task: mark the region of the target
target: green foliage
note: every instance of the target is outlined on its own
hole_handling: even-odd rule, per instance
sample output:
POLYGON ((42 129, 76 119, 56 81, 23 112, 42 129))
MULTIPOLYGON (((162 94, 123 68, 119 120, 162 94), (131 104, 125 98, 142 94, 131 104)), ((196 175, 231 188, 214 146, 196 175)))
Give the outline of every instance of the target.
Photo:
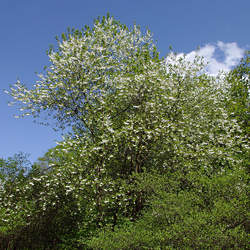
POLYGON ((36 119, 44 112, 51 116, 57 123, 56 128, 70 127, 70 132, 58 146, 50 150, 35 164, 23 181, 15 180, 14 188, 9 191, 5 187, 1 189, 0 244, 3 248, 34 249, 133 249, 214 248, 242 248, 246 247, 247 221, 247 177, 242 158, 247 153, 247 146, 238 121, 231 116, 226 100, 230 100, 232 94, 228 89, 228 82, 222 77, 213 77, 202 73, 203 62, 198 58, 190 62, 171 53, 165 58, 160 58, 149 31, 143 34, 136 25, 131 30, 109 16, 95 20, 93 28, 86 27, 82 30, 71 30, 58 41, 57 50, 50 49, 48 53, 51 62, 44 75, 40 75, 41 80, 30 90, 18 81, 9 92, 21 106, 22 115, 33 115, 36 119))
POLYGON ((22 153, 24 152, 20 152, 11 157, 10 157, 7 159, 0 158, 0 177, 1 181, 12 181, 17 178, 22 178, 24 175, 29 169, 31 164, 29 160, 28 159, 28 154, 22 153))
POLYGON ((142 217, 135 222, 128 223, 118 227, 113 231, 107 228, 101 231, 97 237, 93 237, 89 242, 89 246, 95 249, 193 249, 246 249, 248 245, 249 221, 249 217, 247 199, 247 176, 244 171, 235 169, 219 174, 215 174, 211 177, 204 176, 204 173, 196 171, 185 176, 186 187, 184 189, 180 172, 177 176, 165 175, 166 176, 150 174, 139 178, 141 185, 145 187, 142 189, 151 192, 149 204, 143 213, 142 217))
POLYGON ((234 117, 239 121, 244 132, 249 136, 250 132, 250 127, 249 123, 250 119, 250 106, 249 102, 250 82, 250 51, 246 51, 245 56, 241 61, 240 65, 239 65, 234 69, 232 70, 228 76, 228 80, 230 84, 230 92, 231 96, 230 101, 228 105, 230 111, 232 115, 232 117, 234 117))

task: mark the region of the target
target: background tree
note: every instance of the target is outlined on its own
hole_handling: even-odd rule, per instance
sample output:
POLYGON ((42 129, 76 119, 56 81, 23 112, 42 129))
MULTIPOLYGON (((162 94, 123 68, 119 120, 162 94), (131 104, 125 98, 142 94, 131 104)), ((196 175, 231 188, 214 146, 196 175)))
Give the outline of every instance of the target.
POLYGON ((244 58, 242 58, 241 63, 230 72, 228 76, 228 80, 230 84, 230 90, 231 96, 229 104, 229 109, 232 114, 232 117, 236 118, 239 121, 244 132, 249 136, 250 130, 249 122, 250 120, 250 107, 249 102, 250 80, 250 51, 246 51, 244 58))
POLYGON ((26 174, 27 174, 31 166, 31 162, 28 159, 29 155, 25 153, 21 152, 14 154, 14 156, 6 159, 1 158, 0 161, 0 178, 2 181, 6 181, 10 180, 13 181, 17 178, 21 178, 26 174))

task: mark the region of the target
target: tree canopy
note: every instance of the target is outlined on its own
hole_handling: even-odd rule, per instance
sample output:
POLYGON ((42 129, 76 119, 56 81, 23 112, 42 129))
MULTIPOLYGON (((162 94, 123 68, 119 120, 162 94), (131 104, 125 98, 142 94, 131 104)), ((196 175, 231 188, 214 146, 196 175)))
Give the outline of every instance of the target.
POLYGON ((249 136, 250 132, 250 128, 249 124, 250 118, 250 113, 249 111, 250 107, 249 100, 250 78, 250 51, 246 51, 244 58, 242 58, 241 63, 230 72, 228 76, 228 80, 231 84, 230 83, 231 88, 230 89, 231 96, 229 106, 232 116, 236 118, 239 122, 244 132, 249 136))
POLYGON ((194 61, 190 62, 171 53, 166 57, 160 57, 150 32, 142 32, 137 25, 130 29, 117 21, 111 16, 96 19, 92 28, 87 26, 81 30, 70 30, 58 40, 56 48, 51 48, 48 52, 50 63, 31 90, 18 81, 9 92, 20 105, 21 116, 32 115, 36 118, 43 114, 49 115, 56 123, 55 128, 70 128, 70 132, 59 145, 48 152, 43 159, 51 168, 47 171, 33 171, 20 186, 17 181, 10 195, 5 187, 1 188, 0 245, 22 249, 29 247, 33 249, 130 249, 228 248, 245 248, 247 244, 248 223, 247 190, 247 171, 243 159, 247 151, 247 142, 239 121, 233 117, 228 105, 232 102, 231 79, 224 76, 212 77, 203 72, 204 67, 202 59, 197 57, 194 61))

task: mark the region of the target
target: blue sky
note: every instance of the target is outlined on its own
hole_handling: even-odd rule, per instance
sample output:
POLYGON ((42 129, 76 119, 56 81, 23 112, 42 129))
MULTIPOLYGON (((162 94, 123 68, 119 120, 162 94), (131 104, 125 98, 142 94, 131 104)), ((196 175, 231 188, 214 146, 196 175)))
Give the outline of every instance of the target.
POLYGON ((21 151, 31 154, 30 160, 34 161, 41 156, 50 148, 56 145, 55 141, 61 138, 60 133, 53 132, 52 128, 33 123, 32 118, 16 119, 12 116, 17 113, 16 107, 8 107, 7 102, 12 100, 2 91, 18 80, 30 87, 38 79, 35 72, 41 72, 44 66, 49 64, 46 52, 50 44, 55 44, 55 36, 65 32, 68 27, 82 28, 85 24, 91 25, 94 18, 105 15, 109 12, 123 23, 129 26, 135 22, 143 28, 147 27, 152 31, 161 55, 165 56, 169 51, 170 44, 176 53, 186 53, 192 58, 197 47, 201 47, 200 54, 206 57, 211 63, 208 69, 212 74, 216 74, 219 69, 228 70, 237 64, 245 49, 250 49, 249 18, 250 0, 153 0, 70 0, 0 0, 0 7, 0 89, 0 156, 5 158, 21 151))

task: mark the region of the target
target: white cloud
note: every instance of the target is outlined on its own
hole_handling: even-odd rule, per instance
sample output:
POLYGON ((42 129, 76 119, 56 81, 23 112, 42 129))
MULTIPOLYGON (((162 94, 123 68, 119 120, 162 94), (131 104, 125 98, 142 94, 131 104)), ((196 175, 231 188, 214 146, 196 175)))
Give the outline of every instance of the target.
MULTIPOLYGON (((229 71, 240 62, 240 60, 244 55, 244 49, 240 48, 235 42, 229 43, 225 43, 221 41, 219 41, 215 44, 207 44, 196 51, 192 51, 187 54, 186 55, 186 59, 189 61, 193 61, 194 57, 197 55, 203 57, 206 63, 208 63, 206 70, 207 70, 208 74, 215 75, 217 75, 219 71, 223 70, 223 71, 227 72, 229 71), (222 56, 221 60, 218 58, 222 56)), ((177 57, 181 57, 185 54, 181 53, 177 55, 177 57)))

